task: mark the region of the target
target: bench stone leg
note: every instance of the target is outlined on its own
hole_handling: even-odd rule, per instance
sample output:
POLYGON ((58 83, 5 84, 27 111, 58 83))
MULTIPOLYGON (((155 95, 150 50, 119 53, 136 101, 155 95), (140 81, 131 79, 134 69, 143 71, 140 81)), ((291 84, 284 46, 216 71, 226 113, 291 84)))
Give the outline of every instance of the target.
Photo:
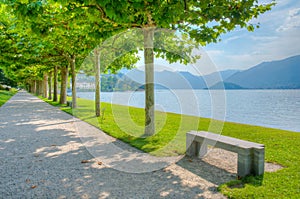
POLYGON ((186 137, 186 155, 189 156, 194 156, 195 154, 195 147, 193 142, 195 141, 193 141, 194 139, 195 138, 187 134, 186 137))
POLYGON ((200 149, 200 144, 192 139, 188 139, 187 137, 186 146, 186 155, 191 156, 198 156, 200 149))
POLYGON ((207 143, 206 145, 205 141, 200 142, 198 141, 194 141, 194 136, 187 136, 186 139, 186 155, 190 156, 194 156, 202 158, 203 157, 204 157, 207 152, 207 143))
POLYGON ((198 156, 201 158, 202 158, 207 154, 208 150, 207 144, 206 144, 205 140, 201 143, 199 143, 200 147, 199 148, 198 156))
POLYGON ((255 175, 263 175, 264 173, 264 164, 265 160, 264 159, 265 155, 265 151, 263 147, 262 149, 253 149, 253 156, 252 169, 252 173, 255 175))
POLYGON ((251 169, 252 161, 251 154, 250 150, 245 150, 247 151, 238 152, 238 169, 237 173, 238 177, 244 177, 250 174, 251 173, 251 169))

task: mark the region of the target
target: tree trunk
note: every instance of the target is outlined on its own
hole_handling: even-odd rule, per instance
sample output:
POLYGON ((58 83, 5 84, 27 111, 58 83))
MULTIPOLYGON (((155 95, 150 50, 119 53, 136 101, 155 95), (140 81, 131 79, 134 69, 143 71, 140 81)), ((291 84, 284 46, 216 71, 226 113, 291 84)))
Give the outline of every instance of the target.
POLYGON ((30 80, 29 84, 30 86, 29 92, 32 93, 34 93, 34 80, 30 80))
POLYGON ((68 68, 66 65, 65 67, 61 67, 61 81, 60 98, 60 104, 66 104, 67 102, 67 91, 68 75, 68 68))
POLYGON ((32 87, 31 83, 32 84, 31 80, 30 80, 26 82, 26 88, 25 89, 29 92, 31 92, 31 85, 32 87))
POLYGON ((36 80, 36 87, 35 92, 36 90, 35 95, 37 95, 37 97, 40 93, 40 80, 36 80))
POLYGON ((101 104, 100 97, 101 87, 100 82, 101 84, 100 73, 100 54, 98 49, 96 49, 94 50, 95 58, 95 90, 95 112, 97 117, 99 117, 101 113, 101 104))
POLYGON ((38 80, 38 95, 42 95, 43 91, 43 80, 38 80))
POLYGON ((57 79, 58 67, 56 66, 54 67, 54 71, 53 80, 54 78, 53 82, 54 80, 53 96, 53 101, 56 102, 58 101, 58 95, 57 97, 58 91, 57 93, 58 89, 58 84, 57 79))
POLYGON ((43 79, 43 91, 42 96, 45 98, 49 97, 48 96, 48 92, 47 94, 48 90, 48 75, 49 74, 45 73, 43 79))
POLYGON ((49 72, 48 83, 48 99, 51 100, 52 98, 52 72, 49 72))
POLYGON ((33 80, 32 93, 35 94, 37 89, 36 80, 33 80))
POLYGON ((153 46, 154 32, 154 28, 144 28, 143 32, 144 34, 144 49, 145 71, 145 130, 144 135, 146 136, 150 136, 155 134, 155 129, 154 98, 154 59, 153 46))
POLYGON ((29 82, 29 90, 28 90, 31 94, 33 91, 33 81, 31 79, 29 82))
POLYGON ((39 91, 39 81, 37 80, 35 80, 35 95, 38 95, 39 91))
POLYGON ((72 108, 76 108, 77 106, 76 88, 76 76, 75 63, 76 59, 75 55, 72 55, 71 57, 70 64, 71 68, 72 80, 72 108))

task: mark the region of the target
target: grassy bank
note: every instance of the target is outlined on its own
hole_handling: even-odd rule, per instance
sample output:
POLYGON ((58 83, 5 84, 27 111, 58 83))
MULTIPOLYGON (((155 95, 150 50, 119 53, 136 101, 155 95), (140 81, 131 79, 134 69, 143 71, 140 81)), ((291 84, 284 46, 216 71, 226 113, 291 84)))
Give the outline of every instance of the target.
POLYGON ((0 90, 0 107, 8 101, 16 92, 15 90, 8 91, 4 90, 0 90))
MULTIPOLYGON (((100 128, 107 133, 144 151, 157 155, 169 155, 184 154, 185 150, 185 133, 194 129, 202 130, 217 131, 219 123, 206 118, 200 118, 189 116, 167 113, 157 112, 157 117, 156 126, 161 129, 153 136, 145 138, 138 137, 143 135, 144 112, 144 109, 102 103, 102 116, 97 119, 94 115, 94 102, 89 100, 82 99, 78 99, 78 108, 74 110, 64 106, 63 110, 87 122, 100 128)), ((227 196, 231 198, 300 198, 300 152, 299 148, 300 144, 300 133, 248 125, 226 122, 223 127, 222 134, 229 136, 260 143, 265 144, 266 148, 266 161, 278 163, 285 168, 273 173, 265 173, 263 177, 250 177, 225 184, 219 187, 220 191, 227 196), (230 188, 233 185, 239 184, 243 186, 233 186, 243 188, 230 188)))

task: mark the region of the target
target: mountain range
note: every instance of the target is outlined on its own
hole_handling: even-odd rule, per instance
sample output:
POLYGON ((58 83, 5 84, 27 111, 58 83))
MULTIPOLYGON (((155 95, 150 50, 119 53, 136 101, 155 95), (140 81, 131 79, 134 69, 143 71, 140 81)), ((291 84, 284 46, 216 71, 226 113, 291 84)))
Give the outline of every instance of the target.
MULTIPOLYGON (((280 60, 261 63, 249 69, 241 71, 239 70, 228 70, 217 72, 202 76, 193 74, 189 72, 163 70, 165 71, 155 71, 154 78, 155 76, 155 85, 156 89, 300 89, 300 55, 280 60)), ((101 85, 102 91, 120 91, 144 89, 145 75, 144 71, 136 69, 129 70, 123 69, 117 74, 105 74, 101 75, 101 85)), ((90 85, 89 89, 94 87, 92 82, 94 82, 93 77, 85 77, 79 74, 78 86, 80 89, 82 85, 85 90, 87 85, 90 85)))
MULTIPOLYGON (((300 55, 298 55, 281 60, 268 62, 264 62, 253 67, 247 70, 241 71, 234 74, 229 77, 221 82, 217 83, 220 84, 224 83, 225 88, 229 85, 235 85, 242 88, 253 89, 300 89, 300 55)), ((218 87, 218 85, 214 85, 213 87, 218 87)))
MULTIPOLYGON (((155 71, 154 77, 155 85, 156 89, 167 89, 165 88, 172 89, 204 89, 214 85, 220 81, 225 79, 240 71, 236 70, 229 70, 218 72, 212 73, 208 75, 203 76, 195 75, 189 72, 181 71, 171 71, 165 70, 163 71, 155 71)), ((136 82, 141 85, 144 85, 145 79, 145 75, 143 70, 134 69, 126 72, 124 76, 136 82)))
MULTIPOLYGON (((276 61, 264 62, 244 71, 234 70, 228 70, 217 72, 202 76, 195 75, 188 72, 178 71, 155 71, 155 80, 156 88, 159 89, 167 88, 172 89, 221 89, 230 89, 300 89, 300 55, 276 61)), ((136 69, 129 71, 127 71, 125 76, 143 86, 145 76, 143 71, 136 69)))

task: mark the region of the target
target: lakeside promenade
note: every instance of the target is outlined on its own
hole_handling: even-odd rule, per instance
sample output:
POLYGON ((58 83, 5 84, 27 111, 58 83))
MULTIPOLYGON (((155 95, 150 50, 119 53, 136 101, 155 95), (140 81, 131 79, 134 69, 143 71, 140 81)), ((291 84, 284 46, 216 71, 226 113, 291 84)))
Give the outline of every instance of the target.
MULTIPOLYGON (((197 161, 189 162, 188 158, 183 158, 178 162, 157 170, 138 172, 122 171, 122 167, 114 166, 115 162, 109 161, 114 155, 107 140, 117 141, 111 138, 104 137, 103 132, 81 121, 77 124, 78 120, 58 109, 44 102, 38 98, 24 91, 20 91, 5 104, 0 109, 0 198, 202 198, 226 198, 216 191, 216 186, 233 178, 231 174, 206 164, 200 165, 197 161), (88 146, 89 140, 82 138, 82 130, 97 132, 100 148, 94 149, 102 152, 99 157, 95 157, 88 146), (101 139, 105 139, 106 145, 101 144, 101 139), (224 175, 228 178, 217 178, 224 175), (192 170, 193 166, 200 169, 192 170)), ((133 166, 128 160, 129 168, 134 170, 133 166)), ((126 151, 128 156, 133 149, 126 151)), ((149 164, 144 162, 143 167, 149 164)), ((126 164, 123 159, 120 160, 126 164)))

